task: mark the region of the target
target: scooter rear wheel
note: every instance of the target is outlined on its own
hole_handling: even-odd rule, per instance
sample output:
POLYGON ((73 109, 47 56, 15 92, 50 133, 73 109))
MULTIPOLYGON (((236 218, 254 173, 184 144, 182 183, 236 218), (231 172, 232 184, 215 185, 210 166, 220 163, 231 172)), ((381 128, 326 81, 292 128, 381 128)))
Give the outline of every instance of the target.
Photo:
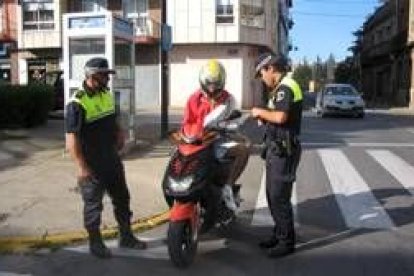
POLYGON ((189 266, 193 261, 197 250, 197 245, 198 241, 194 237, 193 230, 190 221, 170 221, 168 231, 167 240, 168 250, 172 263, 176 266, 180 268, 185 268, 189 266))

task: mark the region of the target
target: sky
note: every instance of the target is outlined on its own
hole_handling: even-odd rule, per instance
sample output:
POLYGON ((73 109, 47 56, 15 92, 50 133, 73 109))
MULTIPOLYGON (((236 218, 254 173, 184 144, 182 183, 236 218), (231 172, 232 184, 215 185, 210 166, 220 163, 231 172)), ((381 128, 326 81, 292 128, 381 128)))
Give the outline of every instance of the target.
POLYGON ((294 62, 302 61, 305 56, 308 61, 315 61, 318 55, 323 60, 327 59, 332 52, 337 62, 352 54, 346 49, 353 45, 355 38, 352 33, 362 26, 366 18, 375 11, 376 7, 380 6, 377 0, 293 0, 293 6, 291 10, 291 14, 294 21, 294 25, 290 35, 294 49, 296 46, 298 50, 292 50, 289 55, 294 62))

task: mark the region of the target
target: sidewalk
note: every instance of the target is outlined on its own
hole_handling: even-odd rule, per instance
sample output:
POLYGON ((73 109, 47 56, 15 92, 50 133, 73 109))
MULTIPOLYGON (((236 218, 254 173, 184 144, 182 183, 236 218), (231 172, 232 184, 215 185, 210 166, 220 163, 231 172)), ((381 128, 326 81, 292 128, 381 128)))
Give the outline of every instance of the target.
MULTIPOLYGON (((47 125, 30 130, 16 131, 0 131, 0 243, 2 238, 21 236, 42 236, 75 231, 83 229, 82 214, 82 202, 81 197, 76 188, 76 169, 71 159, 64 151, 63 119, 50 119, 47 125)), ((167 210, 160 186, 161 180, 169 155, 171 147, 168 142, 160 139, 160 115, 158 110, 142 110, 137 113, 137 145, 124 159, 127 181, 131 195, 131 208, 134 214, 133 220, 148 218, 167 210)), ((105 196, 102 223, 103 228, 116 225, 109 198, 105 196)), ((182 115, 182 110, 171 110, 169 114, 170 128, 176 127, 182 115)))

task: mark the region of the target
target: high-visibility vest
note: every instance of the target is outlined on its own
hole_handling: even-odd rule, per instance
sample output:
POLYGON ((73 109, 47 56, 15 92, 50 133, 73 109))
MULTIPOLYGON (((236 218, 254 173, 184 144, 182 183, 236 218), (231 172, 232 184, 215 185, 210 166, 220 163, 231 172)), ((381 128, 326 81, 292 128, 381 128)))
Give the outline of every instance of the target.
POLYGON ((86 123, 90 123, 110 115, 115 114, 115 106, 113 97, 109 91, 105 90, 94 94, 94 95, 90 96, 84 91, 80 90, 75 92, 69 102, 76 102, 81 105, 85 112, 85 119, 86 123))
POLYGON ((303 94, 301 89, 299 85, 296 81, 291 78, 287 77, 284 77, 281 82, 280 85, 284 85, 289 87, 293 92, 294 96, 294 102, 297 102, 302 100, 303 98, 303 94))
POLYGON ((272 92, 271 92, 269 101, 268 102, 268 108, 273 109, 274 109, 274 105, 273 103, 274 97, 277 97, 277 92, 280 86, 284 85, 290 88, 292 91, 294 95, 293 102, 298 102, 302 100, 303 98, 302 90, 301 89, 297 82, 291 78, 285 76, 282 80, 272 92))

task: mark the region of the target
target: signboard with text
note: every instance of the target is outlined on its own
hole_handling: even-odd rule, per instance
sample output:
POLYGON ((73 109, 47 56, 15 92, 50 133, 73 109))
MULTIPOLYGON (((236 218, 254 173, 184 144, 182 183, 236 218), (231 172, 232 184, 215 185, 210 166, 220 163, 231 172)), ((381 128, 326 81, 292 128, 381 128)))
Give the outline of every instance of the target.
POLYGON ((172 33, 171 26, 166 24, 163 24, 161 27, 161 46, 162 50, 167 52, 171 50, 173 46, 172 43, 172 33))

